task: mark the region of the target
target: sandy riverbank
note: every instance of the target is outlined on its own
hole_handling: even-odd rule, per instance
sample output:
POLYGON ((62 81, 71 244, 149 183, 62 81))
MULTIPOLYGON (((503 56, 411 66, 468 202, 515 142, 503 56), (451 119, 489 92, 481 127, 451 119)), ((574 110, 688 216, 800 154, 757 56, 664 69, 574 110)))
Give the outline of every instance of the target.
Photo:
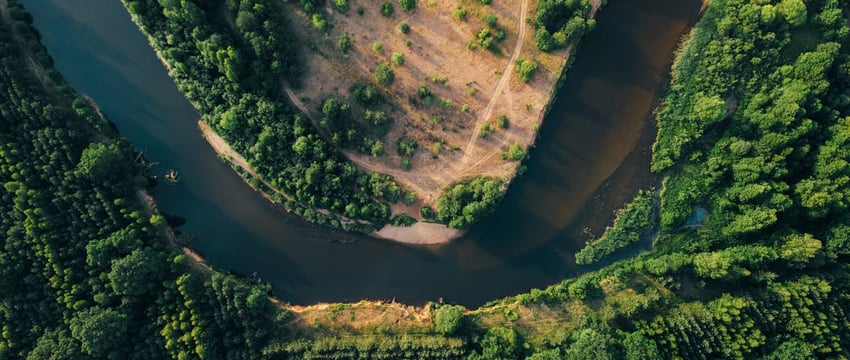
MULTIPOLYGON (((368 234, 374 237, 414 245, 430 245, 447 243, 461 236, 465 232, 449 228, 441 224, 419 222, 409 227, 386 226, 380 230, 368 234)), ((230 147, 225 140, 212 130, 210 126, 203 121, 199 121, 198 125, 204 137, 218 156, 233 165, 238 166, 271 189, 285 195, 260 178, 250 166, 246 159, 230 147)), ((275 202, 273 198, 267 194, 263 193, 264 197, 270 201, 275 202)))

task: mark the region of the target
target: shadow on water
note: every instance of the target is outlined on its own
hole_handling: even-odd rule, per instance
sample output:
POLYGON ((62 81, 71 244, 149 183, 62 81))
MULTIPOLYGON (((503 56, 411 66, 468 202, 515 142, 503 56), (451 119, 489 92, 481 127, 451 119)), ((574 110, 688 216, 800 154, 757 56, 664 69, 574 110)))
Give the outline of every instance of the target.
POLYGON ((198 114, 177 89, 121 5, 115 0, 91 0, 79 4, 60 0, 22 0, 31 12, 58 69, 78 92, 93 98, 121 132, 161 165, 158 170, 178 169, 182 181, 174 186, 161 185, 153 192, 162 210, 189 220, 180 230, 196 236, 192 246, 218 267, 256 276, 272 284, 276 294, 284 300, 296 303, 394 298, 414 304, 441 298, 473 307, 494 298, 548 285, 577 272, 572 254, 585 242, 579 231, 586 226, 598 232, 611 218, 611 214, 637 190, 655 182, 648 172, 648 148, 654 137, 649 116, 680 34, 697 18, 699 0, 614 0, 597 16, 597 28, 587 37, 552 110, 542 126, 540 139, 527 164, 528 172, 515 181, 497 212, 475 227, 464 238, 443 247, 411 247, 311 225, 273 205, 247 187, 237 175, 216 157, 197 129, 198 114), (343 246, 334 242, 341 239, 357 241, 343 246))

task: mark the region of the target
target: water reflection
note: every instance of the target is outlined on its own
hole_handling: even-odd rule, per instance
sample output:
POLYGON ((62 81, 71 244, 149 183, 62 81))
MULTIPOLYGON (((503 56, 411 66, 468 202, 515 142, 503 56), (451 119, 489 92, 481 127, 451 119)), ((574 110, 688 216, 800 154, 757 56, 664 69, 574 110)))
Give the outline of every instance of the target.
POLYGON ((188 218, 183 230, 197 236, 193 246, 218 267, 257 276, 273 285, 275 293, 287 302, 304 303, 380 298, 419 303, 440 298, 473 306, 490 299, 548 285, 577 272, 572 255, 585 241, 578 231, 587 224, 597 229, 610 219, 611 210, 620 206, 637 188, 649 184, 647 144, 654 138, 648 119, 671 53, 687 23, 694 21, 700 2, 696 0, 614 0, 599 14, 595 31, 587 38, 552 111, 542 126, 540 139, 527 164, 528 172, 514 183, 499 210, 453 244, 441 247, 411 247, 314 226, 287 214, 252 191, 215 156, 196 128, 199 116, 179 92, 119 2, 112 0, 69 2, 62 0, 24 0, 59 70, 76 90, 92 97, 123 134, 161 164, 160 171, 177 168, 183 180, 178 185, 157 187, 154 194, 162 210, 188 218), (345 246, 332 242, 341 239, 358 241, 345 246))

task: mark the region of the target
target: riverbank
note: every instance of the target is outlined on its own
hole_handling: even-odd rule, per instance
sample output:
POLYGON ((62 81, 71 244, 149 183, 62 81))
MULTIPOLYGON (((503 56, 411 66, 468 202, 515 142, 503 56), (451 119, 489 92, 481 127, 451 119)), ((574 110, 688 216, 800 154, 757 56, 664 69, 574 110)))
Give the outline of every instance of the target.
MULTIPOLYGON (((445 244, 461 236, 466 232, 449 228, 442 224, 418 222, 408 227, 387 225, 376 231, 372 231, 369 235, 378 238, 413 245, 432 245, 445 244)), ((251 177, 284 198, 289 199, 287 195, 274 187, 259 176, 244 157, 234 150, 207 124, 203 121, 198 121, 198 125, 203 137, 219 157, 230 165, 240 168, 251 177)), ((253 185, 250 180, 241 172, 237 171, 246 183, 260 193, 269 201, 276 204, 281 204, 273 196, 253 185)), ((355 222, 350 219, 339 217, 340 221, 355 222)), ((332 215, 328 210, 318 210, 327 215, 332 215)))
MULTIPOLYGON (((409 25, 409 33, 397 34, 397 18, 382 16, 376 12, 360 14, 356 17, 331 11, 324 13, 335 25, 326 32, 313 29, 310 16, 296 4, 290 4, 285 16, 290 23, 299 24, 292 30, 304 41, 300 53, 305 53, 304 72, 312 74, 295 88, 285 87, 286 96, 314 120, 324 116, 318 110, 325 99, 332 98, 351 103, 355 112, 361 110, 356 101, 348 101, 350 89, 363 83, 376 62, 382 62, 392 49, 404 57, 404 64, 394 67, 395 81, 383 91, 388 103, 377 107, 396 121, 382 140, 387 148, 403 140, 416 140, 420 150, 402 156, 391 150, 379 157, 356 151, 344 151, 346 158, 367 171, 391 175, 402 187, 415 193, 424 204, 435 208, 441 193, 454 184, 475 177, 492 177, 511 182, 523 166, 520 162, 506 160, 503 156, 511 146, 519 146, 524 152, 535 145, 538 129, 551 106, 580 38, 565 48, 544 52, 537 48, 534 27, 528 20, 536 16, 537 2, 525 0, 487 5, 464 3, 461 7, 449 3, 420 6, 405 15, 404 23, 409 25), (499 19, 495 26, 506 34, 505 44, 494 43, 489 51, 459 34, 480 33, 481 19, 486 12, 499 19), (529 81, 523 82, 517 75, 515 64, 520 59, 536 64, 537 70, 529 81), (498 117, 508 118, 510 124, 481 137, 482 128, 497 129, 498 117), (335 39, 342 37, 351 38, 351 48, 341 53, 335 39), (457 8, 472 15, 461 19, 451 16, 457 8), (413 170, 403 170, 401 163, 411 164, 413 170), (373 49, 379 43, 381 51, 373 49)), ((588 19, 594 19, 602 0, 590 0, 588 19)))

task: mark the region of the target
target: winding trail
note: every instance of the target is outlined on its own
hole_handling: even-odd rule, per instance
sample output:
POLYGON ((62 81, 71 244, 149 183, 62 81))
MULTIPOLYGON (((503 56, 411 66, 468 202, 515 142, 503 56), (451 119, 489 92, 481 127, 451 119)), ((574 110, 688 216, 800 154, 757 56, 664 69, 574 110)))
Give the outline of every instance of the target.
MULTIPOLYGON (((528 0, 524 0, 520 16, 520 22, 519 39, 509 62, 506 66, 505 70, 495 92, 492 96, 480 119, 476 124, 476 128, 480 128, 489 118, 492 112, 498 98, 503 91, 510 104, 513 102, 513 93, 506 86, 512 72, 510 71, 511 64, 515 63, 517 59, 524 41, 525 28, 523 19, 527 9, 528 0)), ((477 134, 473 133, 464 150, 464 156, 461 160, 461 168, 458 170, 459 178, 467 177, 475 173, 479 173, 478 168, 481 164, 485 163, 502 152, 501 147, 496 147, 489 152, 481 156, 472 157, 472 153, 475 148, 477 138, 477 134), (474 163, 467 165, 473 159, 477 160, 474 163)), ((591 10, 588 18, 592 19, 602 4, 602 0, 591 0, 591 10)), ((567 47, 565 55, 568 62, 575 48, 576 42, 567 47)), ((503 146, 508 144, 513 137, 507 136, 500 142, 503 146)), ((552 96, 559 89, 553 88, 550 97, 550 102, 552 96)), ((546 112, 542 112, 540 116, 545 116, 546 112)), ((510 117, 514 117, 513 112, 510 117)), ((513 109, 513 105, 509 108, 513 109)), ((534 145, 533 141, 530 145, 534 145)))
MULTIPOLYGON (((476 124, 475 129, 480 128, 490 117, 498 99, 503 92, 510 92, 507 88, 508 83, 513 73, 510 66, 515 63, 518 58, 524 44, 525 40, 526 25, 524 21, 525 15, 527 11, 529 0, 523 0, 518 18, 518 27, 517 42, 510 58, 502 72, 502 76, 487 105, 483 110, 476 124)), ((464 149, 464 156, 461 160, 462 167, 472 159, 472 153, 478 139, 478 134, 473 131, 464 149)), ((501 152, 498 147, 489 154, 488 158, 494 153, 501 152)), ((463 173, 469 170, 461 168, 461 172, 463 173)), ((505 138, 503 143, 509 139, 505 138)))

